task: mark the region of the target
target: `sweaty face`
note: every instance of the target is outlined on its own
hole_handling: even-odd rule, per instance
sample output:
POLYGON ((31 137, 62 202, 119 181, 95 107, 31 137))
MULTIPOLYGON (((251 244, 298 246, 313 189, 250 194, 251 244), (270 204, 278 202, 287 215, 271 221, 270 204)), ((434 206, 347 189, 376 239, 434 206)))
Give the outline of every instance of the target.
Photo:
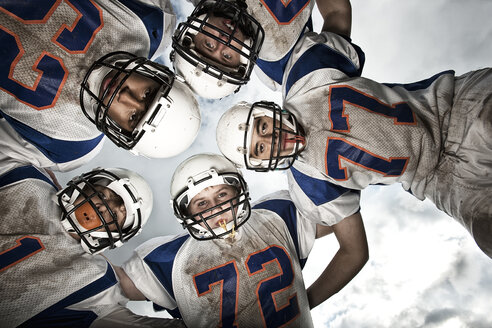
MULTIPOLYGON (((276 157, 279 146, 280 148, 280 156, 288 155, 292 153, 295 147, 295 135, 293 130, 284 124, 282 126, 283 131, 280 141, 278 130, 274 131, 273 118, 266 116, 254 118, 250 150, 250 157, 257 159, 266 160, 270 159, 270 155, 272 152, 272 137, 275 133, 275 143, 273 146, 273 153, 276 157), (286 130, 293 133, 284 132, 286 130)), ((279 127, 279 123, 277 120, 275 127, 279 127)))
MULTIPOLYGON (((228 201, 237 196, 237 190, 232 186, 225 184, 220 184, 222 185, 211 186, 204 189, 193 198, 188 206, 188 211, 191 215, 199 213, 222 203, 228 201)), ((233 220, 230 201, 202 214, 203 218, 208 218, 207 222, 210 228, 214 229, 223 225, 224 225, 233 220), (210 216, 211 216, 225 210, 225 212, 214 217, 209 218, 210 216)), ((199 223, 202 227, 207 228, 204 223, 199 223)), ((195 217, 196 221, 200 219, 200 217, 195 217)))
MULTIPOLYGON (((238 67, 240 63, 240 55, 236 51, 221 43, 213 38, 207 36, 202 33, 198 33, 194 38, 195 50, 202 55, 218 63, 228 67, 238 67)), ((210 15, 210 16, 207 22, 208 23, 218 28, 228 34, 233 33, 234 27, 230 19, 210 15)), ((204 30, 225 41, 227 41, 229 37, 225 34, 221 33, 214 29, 204 26, 204 30)), ((234 33, 234 37, 242 42, 245 40, 245 36, 238 27, 234 33)), ((243 48, 235 41, 230 44, 239 49, 243 48)))
MULTIPOLYGON (((150 78, 137 73, 133 72, 125 81, 116 94, 109 108, 108 113, 109 117, 115 121, 119 126, 128 132, 132 132, 147 111, 161 85, 150 78)), ((100 90, 99 97, 102 97, 106 89, 110 88, 103 99, 103 103, 107 105, 111 97, 114 93, 117 87, 125 75, 121 74, 113 83, 111 82, 117 71, 111 71, 103 80, 100 90)))
MULTIPOLYGON (((118 223, 122 228, 126 218, 126 209, 122 199, 110 189, 99 185, 95 185, 94 188, 103 195, 95 195, 90 198, 95 205, 97 209, 102 215, 105 222, 110 224, 109 226, 111 231, 117 231, 117 225, 110 223, 115 221, 101 198, 101 197, 105 200, 112 212, 116 215, 118 223)), ((77 220, 81 226, 88 230, 96 228, 102 224, 101 220, 89 202, 86 202, 75 211, 75 215, 77 220)), ((85 197, 81 195, 75 200, 74 205, 78 205, 84 201, 85 197)), ((95 231, 106 231, 102 228, 95 231)), ((87 192, 88 194, 92 194, 92 190, 87 192)))

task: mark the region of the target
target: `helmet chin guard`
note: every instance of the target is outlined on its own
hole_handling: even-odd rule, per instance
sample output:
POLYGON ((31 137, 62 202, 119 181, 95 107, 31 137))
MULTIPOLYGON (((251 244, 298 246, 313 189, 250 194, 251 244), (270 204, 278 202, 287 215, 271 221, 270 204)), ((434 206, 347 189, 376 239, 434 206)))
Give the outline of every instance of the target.
POLYGON ((119 247, 125 242, 139 233, 149 217, 153 207, 153 196, 150 187, 142 177, 136 173, 125 169, 115 168, 105 169, 97 168, 71 180, 64 189, 59 191, 54 197, 54 201, 59 205, 62 211, 61 223, 68 232, 78 235, 81 240, 81 244, 85 251, 91 254, 96 254, 108 249, 119 247), (117 211, 124 205, 124 215, 123 220, 118 218, 117 211), (107 192, 103 191, 104 187, 107 192))
POLYGON ((166 67, 142 57, 138 57, 132 54, 120 51, 107 54, 94 63, 88 71, 81 86, 80 97, 80 103, 83 111, 87 118, 117 146, 129 150, 134 154, 152 158, 166 158, 174 156, 186 150, 193 142, 200 128, 201 118, 198 103, 190 89, 180 80, 175 78, 174 73, 166 67), (152 81, 155 86, 151 93, 151 98, 145 101, 146 110, 132 131, 128 131, 118 124, 109 114, 109 109, 119 93, 123 89, 126 81, 134 74, 152 81), (174 142, 179 139, 179 143, 174 142))
POLYGON ((224 97, 238 91, 240 87, 248 82, 259 54, 264 37, 264 32, 257 20, 246 12, 247 4, 242 0, 237 1, 217 0, 202 0, 185 22, 179 24, 173 36, 171 60, 177 74, 183 77, 194 93, 204 98, 217 99, 224 97), (195 46, 194 39, 198 32, 222 44, 238 54, 240 59, 240 64, 236 67, 230 67, 223 65, 218 62, 199 53, 195 46), (226 31, 210 23, 210 17, 221 17, 231 21, 232 31, 226 31), (240 31, 245 38, 242 42, 237 36, 240 31), (220 36, 215 35, 213 31, 220 36))
POLYGON ((205 153, 192 156, 180 164, 174 173, 171 184, 171 203, 178 221, 195 239, 202 240, 225 238, 237 238, 237 229, 249 219, 251 211, 248 188, 242 176, 232 163, 222 156, 214 154, 205 153), (196 213, 189 213, 189 204, 194 197, 206 188, 219 185, 227 185, 233 187, 236 192, 235 196, 196 213), (221 218, 230 214, 232 219, 228 222, 224 219, 221 223, 221 218))
POLYGON ((290 168, 299 154, 305 148, 305 142, 304 133, 294 114, 287 110, 281 108, 273 102, 262 101, 251 104, 245 102, 241 102, 235 105, 225 112, 220 119, 216 129, 216 140, 219 148, 223 155, 238 166, 259 172, 264 172, 272 170, 285 170, 290 168), (274 122, 269 159, 256 159, 251 156, 251 144, 255 120, 264 116, 271 118, 274 122), (287 133, 295 135, 295 145, 293 149, 289 154, 281 155, 281 150, 278 146, 276 153, 273 146, 287 133))

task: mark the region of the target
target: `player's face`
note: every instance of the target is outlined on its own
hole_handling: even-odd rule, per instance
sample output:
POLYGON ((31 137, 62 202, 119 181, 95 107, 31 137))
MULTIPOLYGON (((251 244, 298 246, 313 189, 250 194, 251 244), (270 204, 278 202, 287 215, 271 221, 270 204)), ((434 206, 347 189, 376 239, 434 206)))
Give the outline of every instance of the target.
MULTIPOLYGON (((109 116, 124 129, 128 132, 132 132, 147 111, 161 85, 150 78, 137 73, 133 72, 126 80, 118 91, 114 98, 108 111, 109 116)), ((110 88, 103 100, 104 105, 108 103, 116 88, 122 80, 124 76, 120 75, 118 79, 110 85, 110 83, 116 72, 110 72, 103 80, 100 91, 101 98, 106 88, 110 88)))
MULTIPOLYGON (((202 55, 216 62, 228 67, 237 67, 240 63, 240 55, 238 53, 227 46, 212 38, 207 36, 202 33, 199 33, 194 36, 195 49, 202 55)), ((228 19, 211 15, 207 23, 215 26, 226 33, 231 34, 234 28, 230 19, 228 19)), ((228 41, 228 36, 206 26, 203 26, 204 30, 225 41, 228 41)), ((234 37, 241 41, 245 41, 245 37, 241 30, 238 28, 234 34, 234 37)), ((230 44, 239 49, 243 48, 235 41, 230 44)))
MULTIPOLYGON (((231 203, 226 201, 228 201, 237 196, 237 192, 235 188, 226 184, 220 184, 222 185, 211 186, 204 189, 193 198, 188 206, 188 210, 191 215, 199 213, 216 206, 222 203, 227 202, 224 204, 204 213, 202 217, 207 218, 224 210, 225 212, 207 220, 208 225, 213 229, 222 226, 233 220, 233 214, 231 210, 231 203)), ((205 223, 199 223, 202 227, 206 228, 205 223)), ((196 219, 199 220, 198 216, 196 219)))
MULTIPOLYGON (((102 196, 94 195, 91 199, 107 224, 114 221, 108 209, 101 198, 102 197, 109 206, 112 212, 116 215, 118 224, 122 227, 126 218, 126 209, 121 198, 118 195, 108 188, 97 185, 93 188, 102 194, 102 196)), ((87 202, 75 211, 75 215, 79 224, 89 231, 101 225, 101 220, 90 204, 87 202)), ((75 200, 74 205, 77 205, 84 201, 86 197, 80 196, 75 200)), ((114 223, 109 225, 111 231, 117 231, 117 227, 114 223)), ((95 231, 106 231, 102 228, 95 231)))
MULTIPOLYGON (((280 147, 280 155, 283 156, 291 154, 295 147, 296 143, 295 134, 293 133, 284 132, 285 130, 295 132, 284 124, 282 126, 283 131, 281 136, 282 140, 279 139, 279 134, 278 130, 274 131, 273 117, 263 116, 254 119, 250 149, 250 157, 263 160, 269 160, 272 153, 276 156, 278 147, 280 147), (276 134, 275 143, 272 151, 272 134, 276 134)), ((276 128, 280 123, 276 120, 276 128)))

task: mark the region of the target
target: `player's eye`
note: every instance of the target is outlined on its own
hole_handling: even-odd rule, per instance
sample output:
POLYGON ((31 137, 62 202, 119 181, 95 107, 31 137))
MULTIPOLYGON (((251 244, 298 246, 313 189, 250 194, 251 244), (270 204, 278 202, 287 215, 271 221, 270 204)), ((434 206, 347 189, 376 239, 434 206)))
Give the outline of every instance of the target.
POLYGON ((209 41, 205 41, 204 43, 206 48, 211 49, 209 50, 213 50, 215 47, 215 45, 209 41))
POLYGON ((228 53, 225 52, 222 54, 225 59, 229 61, 232 59, 232 55, 228 53))
POLYGON ((261 126, 261 132, 262 134, 266 134, 268 126, 269 125, 265 122, 263 122, 261 126))
POLYGON ((262 153, 265 151, 265 146, 262 142, 259 147, 259 152, 262 153))
POLYGON ((228 194, 228 193, 224 191, 225 192, 220 192, 218 195, 219 198, 223 198, 227 196, 228 194))
POLYGON ((149 88, 147 88, 144 93, 143 98, 143 100, 146 100, 151 93, 152 90, 149 88))
POLYGON ((201 202, 200 200, 197 204, 198 207, 203 207, 207 205, 207 201, 203 200, 201 202))
POLYGON ((98 211, 102 213, 104 212, 106 208, 103 204, 99 203, 95 205, 97 206, 96 207, 98 211))

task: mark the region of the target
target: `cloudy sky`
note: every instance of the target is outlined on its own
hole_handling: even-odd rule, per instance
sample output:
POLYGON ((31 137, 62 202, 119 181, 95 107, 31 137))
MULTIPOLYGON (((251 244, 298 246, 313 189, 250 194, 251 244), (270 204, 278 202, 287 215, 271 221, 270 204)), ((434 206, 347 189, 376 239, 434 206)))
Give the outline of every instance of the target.
MULTIPOLYGON (((387 187, 371 187, 363 191, 361 207, 369 243, 370 259, 359 275, 340 292, 312 311, 315 327, 477 327, 492 327, 490 313, 492 294, 492 261, 481 252, 464 229, 452 219, 434 208, 432 203, 415 199, 398 185, 387 187)), ((454 69, 458 75, 490 65, 492 54, 492 24, 490 20, 492 0, 415 0, 411 1, 369 0, 352 0, 353 16, 352 40, 366 52, 366 63, 363 75, 380 82, 411 82, 423 79, 444 70, 454 69)), ((120 264, 130 256, 133 248, 151 237, 182 232, 169 206, 169 189, 170 179, 177 165, 192 154, 203 152, 219 152, 215 142, 215 125, 222 113, 238 101, 272 100, 281 104, 280 94, 267 91, 254 76, 251 82, 236 95, 214 102, 200 99, 202 114, 202 127, 194 145, 184 153, 172 159, 150 160, 133 156, 107 142, 98 158, 74 172, 60 175, 60 182, 64 183, 72 176, 97 166, 110 167, 124 167, 137 171, 149 181, 154 192, 154 212, 142 233, 122 248, 105 253, 116 264, 120 264)), ((317 241, 304 270, 306 285, 312 283, 327 264, 339 247, 333 235, 317 241)), ((253 199, 287 186, 284 173, 272 173, 267 176, 257 173, 245 172, 245 178, 249 184, 253 199)), ((191 5, 181 0, 172 0, 180 22, 192 9, 191 5)), ((153 313, 147 302, 129 302, 133 311, 150 315, 166 315, 153 313)), ((313 14, 316 32, 320 29, 321 21, 316 8, 313 14)))

